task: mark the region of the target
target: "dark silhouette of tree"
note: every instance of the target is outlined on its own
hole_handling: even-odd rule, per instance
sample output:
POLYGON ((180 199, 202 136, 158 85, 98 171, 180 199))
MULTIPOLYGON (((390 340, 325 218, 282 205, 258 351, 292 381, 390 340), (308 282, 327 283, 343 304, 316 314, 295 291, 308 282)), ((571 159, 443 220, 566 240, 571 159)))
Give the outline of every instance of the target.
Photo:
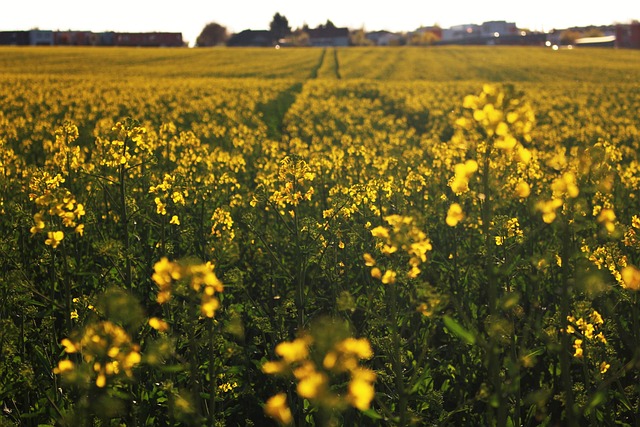
POLYGON ((214 22, 206 24, 206 25, 196 40, 196 47, 208 47, 220 45, 225 43, 228 38, 228 33, 226 27, 214 22))
POLYGON ((284 16, 276 13, 273 18, 270 24, 270 31, 275 39, 278 40, 283 38, 291 34, 291 27, 289 26, 288 19, 284 16))

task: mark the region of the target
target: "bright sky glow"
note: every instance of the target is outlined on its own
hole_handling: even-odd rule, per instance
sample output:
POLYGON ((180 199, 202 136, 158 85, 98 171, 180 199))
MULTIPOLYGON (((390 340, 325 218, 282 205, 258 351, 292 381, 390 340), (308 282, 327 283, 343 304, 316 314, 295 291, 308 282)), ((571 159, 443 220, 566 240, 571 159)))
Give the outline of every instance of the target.
POLYGON ((286 17, 293 28, 306 24, 313 27, 330 19, 336 26, 372 30, 410 31, 424 25, 438 24, 443 27, 494 20, 505 20, 516 23, 518 27, 544 31, 572 26, 612 24, 618 22, 627 23, 634 19, 640 19, 640 0, 532 0, 526 1, 504 0, 469 0, 437 1, 401 0, 387 1, 339 0, 279 0, 275 1, 253 0, 229 0, 225 1, 183 0, 168 2, 153 0, 114 0, 99 2, 91 2, 84 0, 33 0, 29 1, 12 2, 0 12, 0 30, 25 30, 36 28, 54 30, 126 31, 131 32, 158 31, 181 32, 186 41, 193 43, 207 22, 216 22, 227 27, 230 32, 238 32, 247 29, 267 29, 276 11, 286 17))

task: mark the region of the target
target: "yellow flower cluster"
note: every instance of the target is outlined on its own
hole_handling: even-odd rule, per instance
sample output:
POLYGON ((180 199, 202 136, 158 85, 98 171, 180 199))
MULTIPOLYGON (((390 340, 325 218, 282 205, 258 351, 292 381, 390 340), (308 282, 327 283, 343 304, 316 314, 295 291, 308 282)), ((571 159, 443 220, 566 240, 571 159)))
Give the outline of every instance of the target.
POLYGON ((310 201, 315 191, 313 186, 307 184, 313 182, 315 175, 311 170, 308 164, 303 160, 295 160, 288 156, 279 163, 278 178, 281 184, 279 188, 273 191, 268 200, 282 210, 288 206, 293 207, 297 206, 303 200, 310 201))
POLYGON ((79 145, 71 145, 78 139, 79 135, 77 126, 70 122, 65 122, 62 126, 55 131, 55 140, 53 143, 47 140, 43 142, 43 148, 49 155, 45 162, 45 166, 50 166, 60 171, 61 174, 66 176, 71 172, 83 169, 87 172, 93 170, 93 164, 86 162, 88 150, 86 147, 81 148, 79 145))
MULTIPOLYGON (((406 274, 408 278, 416 278, 421 272, 420 265, 427 261, 427 252, 432 250, 432 245, 426 234, 415 225, 413 217, 397 215, 385 216, 384 220, 388 223, 390 227, 378 226, 371 230, 371 234, 378 239, 376 246, 384 256, 389 256, 395 253, 400 249, 409 256, 408 263, 410 267, 406 274)), ((384 273, 376 265, 376 260, 367 252, 364 256, 366 266, 372 267, 371 272, 371 276, 382 281, 385 284, 392 284, 396 282, 397 272, 391 269, 387 269, 384 273)))
POLYGON ((39 174, 34 175, 31 181, 29 199, 34 201, 38 210, 33 217, 34 225, 30 228, 31 235, 46 232, 47 238, 44 243, 56 249, 64 238, 64 233, 60 227, 71 228, 81 237, 84 232, 84 224, 78 224, 79 219, 85 215, 84 205, 77 202, 75 196, 68 190, 60 185, 66 180, 60 175, 51 176, 47 171, 43 171, 39 174))
POLYGON ((98 323, 88 325, 84 330, 80 338, 76 340, 65 338, 60 342, 67 354, 79 353, 83 362, 83 367, 76 366, 72 360, 68 359, 61 360, 56 368, 54 368, 54 373, 63 375, 71 381, 81 379, 86 373, 87 368, 91 377, 95 377, 95 385, 99 388, 105 388, 108 378, 116 378, 120 377, 131 378, 133 374, 133 368, 141 362, 140 346, 132 342, 131 338, 123 328, 109 321, 102 321, 98 323))
MULTIPOLYGON (((359 361, 369 359, 374 356, 368 339, 358 339, 350 337, 338 341, 323 354, 312 354, 312 347, 315 341, 311 335, 305 335, 290 342, 282 342, 276 346, 275 351, 282 360, 265 362, 262 369, 265 374, 286 375, 291 375, 297 380, 297 392, 300 397, 310 400, 321 406, 332 409, 342 407, 345 403, 363 411, 368 409, 375 394, 373 385, 377 375, 371 370, 360 366, 359 361), (335 392, 335 387, 331 383, 331 377, 338 378, 347 373, 350 379, 345 395, 335 392), (315 360, 322 360, 322 364, 317 364, 315 360)), ((286 405, 286 399, 283 394, 278 394, 270 399, 265 407, 265 412, 271 417, 286 425, 290 422, 290 411, 286 405)))
POLYGON ((234 223, 233 219, 230 212, 226 209, 219 207, 214 210, 211 219, 213 222, 211 229, 211 235, 219 239, 223 239, 230 241, 235 238, 234 223))
MULTIPOLYGON (((600 343, 600 345, 607 345, 607 340, 603 333, 599 328, 605 323, 599 311, 594 310, 589 313, 587 320, 581 317, 577 319, 573 316, 567 316, 568 325, 565 329, 566 333, 576 335, 573 344, 574 352, 573 356, 579 359, 583 359, 585 354, 584 351, 584 345, 588 342, 600 343)), ((602 375, 609 369, 610 365, 604 361, 598 364, 598 369, 602 375)))
POLYGON ((157 299, 159 304, 163 304, 169 301, 174 291, 174 283, 186 283, 189 290, 200 296, 200 310, 202 315, 209 318, 213 318, 220 305, 219 299, 214 294, 223 292, 224 287, 222 283, 215 274, 212 263, 198 264, 184 264, 170 261, 164 257, 154 265, 154 272, 151 278, 159 288, 157 299))

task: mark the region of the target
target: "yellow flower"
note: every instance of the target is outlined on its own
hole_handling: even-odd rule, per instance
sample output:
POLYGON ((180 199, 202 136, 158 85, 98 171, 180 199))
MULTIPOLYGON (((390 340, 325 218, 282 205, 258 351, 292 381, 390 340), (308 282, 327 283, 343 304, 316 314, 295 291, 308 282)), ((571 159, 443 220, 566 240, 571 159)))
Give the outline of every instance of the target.
POLYGON ((530 194, 531 189, 528 183, 524 181, 519 181, 517 185, 516 186, 515 192, 518 197, 523 198, 527 198, 530 194))
POLYGON ((78 351, 78 347, 70 340, 67 338, 65 338, 61 340, 61 345, 64 346, 66 354, 67 353, 74 353, 78 351))
POLYGON ((352 406, 362 411, 368 410, 370 408, 370 404, 376 394, 372 383, 375 379, 375 373, 369 370, 364 369, 360 369, 355 372, 362 371, 362 373, 354 373, 354 377, 350 382, 348 388, 349 392, 348 399, 352 406))
POLYGON ((375 237, 383 238, 387 239, 391 236, 389 236, 389 232, 385 227, 379 226, 371 230, 372 235, 375 237))
POLYGON ((53 369, 54 374, 59 374, 64 373, 70 371, 74 369, 74 363, 70 360, 66 359, 60 361, 57 367, 53 369))
POLYGON ((280 393, 275 395, 268 399, 265 405, 264 410, 266 415, 280 423, 286 425, 291 424, 293 420, 292 414, 287 404, 286 399, 286 393, 280 393))
POLYGON ((283 363, 279 361, 268 361, 263 364, 262 368, 262 372, 266 374, 276 374, 284 372, 286 368, 286 364, 283 363))
POLYGON ((205 316, 209 318, 213 318, 215 314, 215 311, 219 308, 220 304, 218 299, 210 296, 205 293, 202 298, 201 309, 201 313, 205 316))
POLYGON ((148 323, 152 328, 161 332, 164 332, 168 330, 169 326, 166 322, 161 319, 157 317, 153 317, 149 319, 148 323))
POLYGON ((387 270, 382 277, 381 280, 383 284, 394 284, 396 281, 396 272, 392 270, 387 270))
POLYGON ((342 352, 352 354, 361 359, 369 359, 373 356, 373 352, 370 344, 368 339, 364 338, 358 339, 350 337, 343 340, 337 345, 337 349, 342 352))
POLYGON ((607 372, 610 367, 610 364, 606 363, 608 362, 603 361, 600 365, 600 373, 603 374, 607 372))
POLYGON ((96 380, 96 385, 98 388, 102 388, 105 387, 106 383, 106 378, 105 374, 101 372, 97 377, 96 380))
POLYGON ((372 267, 376 265, 376 261, 375 260, 369 253, 365 253, 363 256, 365 263, 366 266, 372 267))
POLYGON ((628 289, 637 291, 640 290, 640 270, 632 265, 628 265, 622 269, 621 274, 624 285, 628 289))
POLYGON ((297 386, 297 391, 299 396, 305 398, 309 399, 313 399, 323 394, 326 387, 327 382, 327 378, 326 374, 319 372, 314 370, 300 380, 297 386))
POLYGON ((446 224, 452 227, 456 226, 464 218, 464 214, 461 207, 458 203, 453 203, 449 208, 447 214, 446 220, 446 224))
POLYGON ((616 216, 613 209, 606 208, 601 210, 597 218, 597 222, 603 225, 610 234, 615 230, 615 222, 616 216))
POLYGON ((573 346, 575 350, 574 357, 578 358, 582 358, 583 356, 583 350, 581 347, 583 340, 579 339, 576 339, 573 346))
POLYGON ((308 340, 299 338, 291 342, 283 342, 277 345, 275 349, 276 354, 282 357, 286 362, 290 363, 298 361, 305 359, 308 355, 308 340))
POLYGON ((177 215, 173 215, 170 221, 170 224, 179 225, 180 225, 180 221, 177 215))
POLYGON ((598 313, 595 309, 591 314, 590 316, 593 322, 598 325, 602 325, 604 322, 602 317, 599 312, 598 313))
POLYGON ((57 247, 63 239, 64 237, 64 232, 62 231, 57 231, 53 232, 48 232, 48 237, 45 241, 45 244, 48 245, 52 246, 53 248, 57 248, 57 247))

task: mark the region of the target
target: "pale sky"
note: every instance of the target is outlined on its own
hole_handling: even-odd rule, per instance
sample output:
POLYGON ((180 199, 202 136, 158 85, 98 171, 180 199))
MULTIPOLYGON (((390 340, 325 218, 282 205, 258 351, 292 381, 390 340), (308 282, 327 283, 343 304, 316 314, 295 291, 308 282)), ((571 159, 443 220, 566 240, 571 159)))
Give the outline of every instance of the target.
POLYGON ((31 0, 11 2, 11 6, 4 5, 0 14, 0 31, 29 29, 111 31, 135 32, 156 31, 182 32, 184 40, 193 43, 207 22, 216 22, 226 27, 231 32, 239 32, 245 29, 267 29, 276 11, 286 17, 293 29, 307 23, 311 28, 330 19, 336 26, 372 30, 410 31, 424 25, 438 24, 444 28, 460 24, 479 23, 492 20, 504 20, 516 23, 519 28, 548 31, 554 28, 589 25, 606 25, 618 22, 627 23, 634 19, 640 20, 640 0, 529 0, 525 1, 507 0, 447 0, 429 1, 407 0, 279 0, 275 1, 255 0, 176 0, 169 2, 154 0, 114 0, 95 2, 83 0, 31 0))

